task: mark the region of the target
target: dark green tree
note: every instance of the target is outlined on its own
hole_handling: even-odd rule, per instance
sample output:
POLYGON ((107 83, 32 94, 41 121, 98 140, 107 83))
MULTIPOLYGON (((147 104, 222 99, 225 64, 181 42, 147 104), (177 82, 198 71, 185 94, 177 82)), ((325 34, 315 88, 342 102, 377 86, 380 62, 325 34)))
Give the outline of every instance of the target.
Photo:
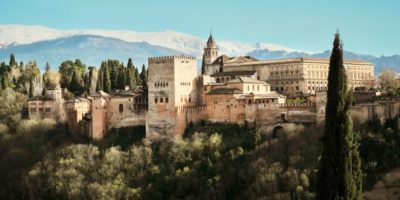
MULTIPOLYGON (((86 71, 86 65, 85 65, 78 59, 76 59, 75 62, 74 62, 70 60, 65 61, 60 65, 59 70, 60 76, 61 74, 60 84, 62 88, 69 88, 70 83, 72 78, 73 72, 76 72, 77 76, 81 78, 82 78, 86 71)), ((81 87, 83 87, 83 83, 82 82, 81 87)))
POLYGON ((50 71, 51 67, 49 63, 47 62, 46 61, 45 72, 46 72, 50 71))
POLYGON ((24 71, 24 63, 21 61, 19 65, 19 69, 21 73, 24 71))
POLYGON ((82 91, 82 88, 80 84, 80 81, 76 72, 74 70, 71 80, 71 84, 70 82, 69 88, 70 92, 71 92, 76 96, 80 95, 82 91))
POLYGON ((205 73, 205 54, 203 54, 202 64, 201 69, 201 74, 204 75, 205 73))
POLYGON ((108 64, 108 62, 105 62, 103 73, 103 91, 107 93, 110 93, 112 90, 111 85, 110 72, 110 68, 108 64))
POLYGON ((8 73, 5 73, 2 78, 1 81, 1 85, 2 89, 4 89, 9 88, 10 84, 9 77, 8 78, 8 73))
POLYGON ((130 89, 135 89, 136 87, 136 81, 135 68, 134 66, 131 58, 129 58, 126 71, 126 85, 128 85, 130 89))
POLYGON ((138 70, 139 69, 135 67, 134 69, 134 73, 136 78, 135 77, 136 82, 136 86, 141 86, 142 84, 141 77, 140 79, 140 74, 138 70))
POLYGON ((336 33, 333 45, 329 68, 327 100, 325 120, 325 134, 323 138, 323 148, 317 180, 317 199, 324 200, 330 200, 343 199, 350 200, 362 198, 362 174, 360 160, 356 142, 353 135, 352 125, 352 121, 349 115, 349 111, 351 104, 351 94, 348 90, 346 72, 343 63, 343 49, 339 33, 336 33))
POLYGON ((110 72, 111 89, 117 89, 118 87, 118 69, 120 66, 119 61, 113 60, 109 60, 108 63, 108 65, 111 71, 110 72))
POLYGON ((144 91, 147 90, 147 71, 144 64, 142 66, 142 70, 140 74, 140 79, 142 84, 142 88, 144 91))
POLYGON ((101 64, 101 65, 100 69, 98 73, 98 77, 96 85, 96 90, 97 92, 102 91, 104 90, 103 85, 104 81, 103 83, 104 77, 104 69, 105 63, 104 60, 101 64))
POLYGON ((18 66, 18 65, 15 58, 14 54, 11 54, 10 57, 9 65, 10 67, 17 66, 18 66))
POLYGON ((126 85, 126 73, 125 75, 126 71, 125 68, 122 64, 118 71, 118 77, 117 88, 121 90, 124 90, 126 85))
POLYGON ((33 87, 34 82, 33 84, 33 79, 29 79, 29 88, 28 95, 29 97, 33 97, 34 89, 34 85, 33 87))

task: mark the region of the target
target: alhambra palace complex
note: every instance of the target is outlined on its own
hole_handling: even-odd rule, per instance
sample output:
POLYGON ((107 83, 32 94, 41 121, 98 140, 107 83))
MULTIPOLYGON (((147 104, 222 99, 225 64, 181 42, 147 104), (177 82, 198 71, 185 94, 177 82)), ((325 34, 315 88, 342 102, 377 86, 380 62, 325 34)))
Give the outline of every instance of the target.
MULTIPOLYGON (((219 55, 219 50, 211 34, 205 46, 203 55, 204 70, 202 75, 198 74, 196 57, 186 56, 176 56, 152 57, 148 59, 148 93, 138 90, 117 91, 111 95, 103 92, 95 92, 88 97, 69 100, 63 99, 60 87, 48 92, 45 97, 34 97, 29 100, 29 118, 34 119, 50 118, 63 123, 67 123, 71 131, 83 133, 95 139, 101 139, 109 129, 142 125, 146 125, 146 137, 151 138, 163 137, 180 138, 188 124, 203 121, 242 124, 246 121, 250 123, 257 121, 264 132, 271 132, 275 128, 289 126, 295 124, 315 124, 323 121, 326 101, 326 92, 329 63, 329 59, 299 58, 268 60, 260 60, 247 56, 230 57, 225 55, 219 55), (296 97, 307 98, 306 103, 287 103, 287 99, 296 97)), ((374 64, 362 61, 345 60, 345 65, 347 72, 350 88, 374 88, 374 64)), ((399 102, 370 102, 353 105, 351 113, 369 119, 376 115, 382 118, 394 117, 399 111, 399 102)))

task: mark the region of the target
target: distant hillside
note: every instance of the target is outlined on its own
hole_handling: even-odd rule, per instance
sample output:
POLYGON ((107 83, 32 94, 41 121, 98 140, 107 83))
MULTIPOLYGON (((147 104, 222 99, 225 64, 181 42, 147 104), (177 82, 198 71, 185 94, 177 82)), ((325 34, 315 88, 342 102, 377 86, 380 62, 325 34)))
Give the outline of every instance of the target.
POLYGON ((9 46, 0 50, 0 59, 7 60, 10 54, 14 53, 17 59, 25 61, 32 60, 37 60, 40 66, 43 67, 45 62, 49 62, 54 67, 58 67, 61 62, 68 59, 74 59, 79 58, 87 64, 97 66, 104 60, 109 59, 118 59, 126 63, 129 57, 131 57, 136 65, 147 64, 147 58, 151 56, 162 56, 176 54, 180 55, 185 53, 179 51, 160 46, 150 44, 146 42, 128 42, 117 39, 91 35, 77 35, 74 36, 45 41, 36 42, 29 44, 25 44, 13 46, 9 46))
MULTIPOLYGON (((85 64, 97 66, 105 59, 118 59, 125 62, 130 57, 132 57, 136 65, 147 64, 147 57, 177 54, 185 54, 195 56, 200 60, 202 56, 204 46, 208 35, 203 38, 185 33, 171 31, 153 32, 141 32, 110 30, 61 30, 40 26, 12 25, 0 25, 0 60, 8 61, 11 52, 13 52, 18 60, 26 62, 30 60, 36 60, 42 69, 46 62, 50 62, 51 66, 57 68, 61 62, 67 59, 71 59, 80 58, 85 64)), ((230 56, 249 55, 261 59, 271 59, 301 57, 309 57, 328 58, 330 55, 330 51, 325 51, 321 53, 312 54, 299 50, 295 50, 284 46, 268 43, 247 43, 231 41, 225 41, 219 38, 215 38, 221 54, 225 54, 230 56)), ((400 55, 386 56, 379 57, 368 55, 364 55, 351 52, 345 52, 345 58, 350 59, 359 59, 369 61, 375 64, 377 74, 383 68, 392 68, 400 71, 400 55)))

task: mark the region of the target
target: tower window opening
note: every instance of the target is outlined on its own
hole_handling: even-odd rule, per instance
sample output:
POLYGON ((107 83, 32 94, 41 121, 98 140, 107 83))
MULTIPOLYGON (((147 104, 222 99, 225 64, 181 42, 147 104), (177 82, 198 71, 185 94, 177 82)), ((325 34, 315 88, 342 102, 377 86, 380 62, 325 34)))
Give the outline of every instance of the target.
POLYGON ((123 105, 121 104, 119 104, 119 112, 122 113, 123 111, 123 105))

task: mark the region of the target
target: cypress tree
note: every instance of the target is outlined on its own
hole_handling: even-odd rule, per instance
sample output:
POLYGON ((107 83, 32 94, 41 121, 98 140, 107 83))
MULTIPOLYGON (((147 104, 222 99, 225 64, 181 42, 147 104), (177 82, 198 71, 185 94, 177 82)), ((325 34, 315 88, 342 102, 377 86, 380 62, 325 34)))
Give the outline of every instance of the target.
POLYGON ((147 88, 147 71, 144 64, 142 66, 142 70, 140 74, 140 78, 142 85, 143 90, 145 91, 147 88))
POLYGON ((46 72, 50 71, 51 67, 49 63, 47 61, 45 67, 45 72, 46 72))
POLYGON ((6 80, 5 76, 1 77, 0 76, 1 82, 1 87, 3 90, 7 88, 8 88, 7 80, 6 80))
POLYGON ((11 54, 10 57, 9 65, 10 67, 17 66, 17 64, 14 54, 11 54))
POLYGON ((74 71, 72 76, 70 85, 69 90, 76 96, 78 96, 81 92, 81 88, 78 77, 77 73, 74 71))
POLYGON ((100 69, 98 73, 98 77, 96 85, 96 90, 98 93, 101 89, 102 92, 104 90, 103 85, 103 81, 104 75, 103 70, 104 72, 104 60, 101 64, 101 65, 100 69))
POLYGON ((141 86, 142 84, 141 77, 140 79, 140 74, 137 68, 135 66, 134 71, 136 83, 136 86, 141 86))
POLYGON ((29 97, 33 97, 34 89, 33 83, 33 79, 29 79, 29 88, 28 95, 29 97))
POLYGON ((111 88, 110 72, 110 68, 108 64, 108 62, 105 62, 103 73, 104 73, 103 76, 104 76, 103 79, 103 88, 104 92, 109 93, 110 93, 112 89, 111 88))
POLYGON ((126 71, 126 85, 128 85, 130 89, 135 89, 136 87, 136 78, 134 66, 131 58, 129 58, 126 71))
POLYGON ((2 89, 10 88, 12 86, 12 82, 10 80, 8 72, 5 72, 3 75, 2 81, 1 83, 2 89))
POLYGON ((126 85, 126 71, 123 65, 119 68, 118 73, 118 80, 117 85, 118 89, 124 90, 126 85))
POLYGON ((113 60, 109 60, 108 63, 110 70, 111 70, 110 73, 111 89, 117 89, 118 87, 118 69, 119 65, 118 61, 113 60))
POLYGON ((343 49, 339 33, 336 32, 330 62, 328 80, 328 84, 327 101, 325 119, 325 134, 323 138, 323 149, 317 179, 317 199, 324 200, 347 199, 345 200, 362 199, 362 176, 359 154, 352 130, 352 121, 349 115, 349 111, 351 104, 351 94, 348 90, 346 72, 343 63, 343 49))
POLYGON ((203 54, 202 64, 201 69, 201 74, 204 75, 205 73, 205 54, 203 54))

